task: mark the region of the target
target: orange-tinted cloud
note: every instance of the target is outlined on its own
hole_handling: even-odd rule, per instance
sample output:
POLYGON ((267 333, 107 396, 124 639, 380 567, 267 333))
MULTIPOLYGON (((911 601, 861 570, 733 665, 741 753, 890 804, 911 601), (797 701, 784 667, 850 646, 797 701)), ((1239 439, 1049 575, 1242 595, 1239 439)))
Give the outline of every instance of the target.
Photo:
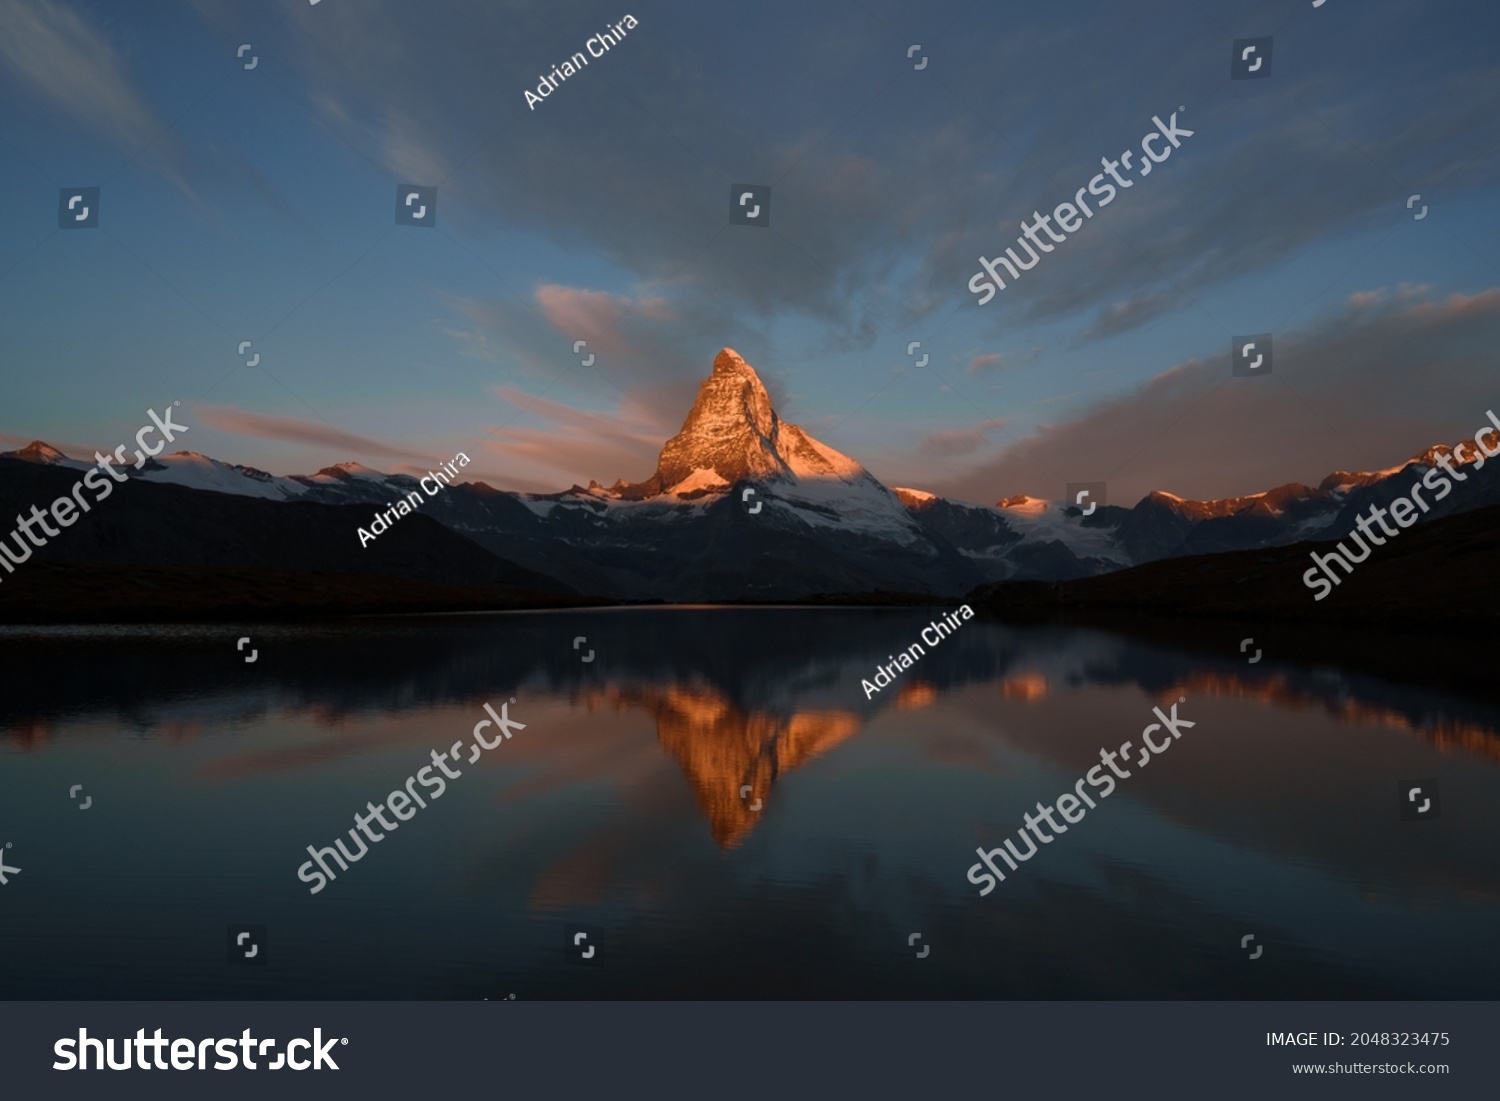
MULTIPOLYGON (((507 469, 521 468, 544 472, 557 472, 582 484, 595 479, 610 485, 617 479, 642 479, 654 471, 657 455, 666 436, 655 415, 627 398, 618 411, 605 413, 583 411, 505 386, 495 386, 492 391, 519 408, 550 423, 546 428, 505 426, 491 429, 493 436, 483 445, 486 451, 508 460, 507 469)), ((554 491, 567 486, 555 485, 554 491)))
POLYGON ((545 283, 536 290, 536 298, 547 319, 559 333, 575 340, 588 340, 590 349, 605 356, 622 357, 633 342, 626 328, 644 322, 671 322, 677 319, 665 298, 633 299, 623 296, 545 283))
POLYGON ((300 418, 255 414, 224 407, 201 406, 195 412, 205 425, 230 434, 349 450, 368 456, 381 456, 412 461, 424 467, 433 461, 433 454, 412 451, 377 440, 340 431, 324 423, 300 418))
POLYGON ((956 457, 970 455, 986 447, 989 443, 988 436, 991 431, 1005 423, 1005 418, 989 420, 968 428, 940 431, 924 437, 917 447, 923 455, 941 458, 956 457))

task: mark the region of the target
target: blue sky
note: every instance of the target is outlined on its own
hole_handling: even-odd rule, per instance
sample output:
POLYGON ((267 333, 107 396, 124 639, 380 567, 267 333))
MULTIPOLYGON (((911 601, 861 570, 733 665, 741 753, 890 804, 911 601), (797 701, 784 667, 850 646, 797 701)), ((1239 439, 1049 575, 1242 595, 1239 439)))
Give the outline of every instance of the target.
POLYGON ((720 347, 734 346, 763 373, 783 417, 862 461, 881 479, 986 502, 1017 493, 1061 497, 1065 481, 1107 480, 1117 503, 1157 488, 1196 497, 1249 492, 1342 469, 1383 468, 1430 444, 1470 434, 1500 399, 1500 229, 1495 168, 1500 138, 1499 14, 1483 2, 1068 2, 607 3, 179 0, 150 5, 14 0, 0 8, 0 294, 0 444, 45 439, 75 453, 115 446, 165 403, 181 399, 193 427, 182 444, 220 459, 292 474, 351 459, 386 470, 424 469, 463 450, 491 485, 543 491, 648 476, 720 347), (1178 107, 1192 138, 985 307, 967 289, 978 262, 1012 244, 1033 210, 1050 211, 1178 107), (532 110, 524 90, 628 12, 639 26, 532 110), (1229 379, 1230 338, 1268 331, 1276 342, 1271 378, 1229 379), (58 190, 101 186, 99 230, 58 230, 58 190), (397 184, 438 186, 436 230, 395 225, 397 184), (729 225, 731 184, 772 185, 770 229, 729 225), (1230 81, 1233 39, 1274 36, 1272 77, 1230 81), (236 353, 243 339, 262 360, 250 369, 236 353), (585 368, 571 346, 583 338, 596 360, 585 368), (913 340, 931 357, 921 369, 905 353, 913 340))

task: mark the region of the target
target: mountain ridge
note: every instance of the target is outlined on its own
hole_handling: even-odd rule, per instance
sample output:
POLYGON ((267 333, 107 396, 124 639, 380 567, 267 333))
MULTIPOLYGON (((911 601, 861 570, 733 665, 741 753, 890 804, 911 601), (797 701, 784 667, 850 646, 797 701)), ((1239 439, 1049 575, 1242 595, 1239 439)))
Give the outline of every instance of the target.
MULTIPOLYGON (((1433 446, 1384 471, 1332 472, 1315 487, 1297 481, 1252 494, 1196 502, 1157 489, 1132 506, 1102 506, 1086 515, 1075 505, 1019 494, 979 506, 909 487, 888 488, 856 461, 780 418, 756 370, 732 348, 720 350, 678 432, 663 444, 654 473, 643 482, 577 486, 552 494, 517 493, 474 482, 457 482, 423 504, 419 512, 502 561, 535 588, 538 576, 556 582, 560 589, 615 600, 793 600, 862 592, 957 597, 988 581, 1071 581, 1177 556, 1280 546, 1343 535, 1363 508, 1395 497, 1394 480, 1431 468, 1447 445, 1433 446)), ((279 507, 292 503, 383 508, 419 488, 418 479, 344 461, 307 475, 281 476, 184 451, 158 456, 129 480, 226 497, 260 498, 279 507)), ((38 466, 84 469, 90 466, 41 441, 0 458, 38 466)), ((1470 485, 1432 510, 1432 518, 1500 502, 1500 487, 1470 485)), ((200 547, 199 559, 208 563, 226 552, 200 547)))

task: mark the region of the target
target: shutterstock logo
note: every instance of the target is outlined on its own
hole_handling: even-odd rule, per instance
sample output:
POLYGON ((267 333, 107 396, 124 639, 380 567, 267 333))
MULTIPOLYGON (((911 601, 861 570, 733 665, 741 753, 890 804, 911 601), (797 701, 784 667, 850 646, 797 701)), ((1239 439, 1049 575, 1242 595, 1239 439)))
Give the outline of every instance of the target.
POLYGON ((395 213, 395 224, 435 228, 437 205, 437 190, 435 186, 412 185, 403 184, 397 187, 397 202, 395 213))
POLYGON ((1231 61, 1231 78, 1237 80, 1267 78, 1271 76, 1272 62, 1273 37, 1261 37, 1234 40, 1231 61))
POLYGON ((138 1030, 134 1038, 126 1037, 119 1041, 120 1059, 116 1060, 116 1040, 90 1037, 86 1028, 80 1028, 77 1038, 60 1038, 54 1043, 54 1070, 207 1070, 209 1053, 217 1056, 212 1070, 232 1070, 241 1065, 248 1070, 340 1070, 330 1053, 336 1045, 348 1045, 348 1038, 323 1039, 321 1028, 314 1028, 314 1039, 294 1038, 278 1053, 276 1039, 256 1039, 247 1027, 238 1038, 166 1039, 159 1028, 147 1039, 144 1028, 138 1030), (311 1058, 298 1057, 305 1051, 311 1058), (274 1054, 274 1061, 266 1061, 274 1054))
POLYGON ((731 190, 730 224, 769 227, 770 219, 771 188, 767 185, 745 184, 734 184, 731 190))
MULTIPOLYGON (((405 783, 391 791, 381 803, 367 802, 367 815, 353 814, 355 826, 346 832, 356 849, 344 846, 342 837, 336 838, 335 845, 320 849, 310 844, 305 851, 312 857, 297 869, 297 879, 313 885, 308 892, 316 895, 367 854, 370 848, 444 795, 449 782, 462 776, 463 771, 449 766, 464 761, 464 751, 468 750, 467 763, 473 765, 485 751, 501 747, 514 731, 526 729, 526 725, 509 718, 508 707, 513 700, 503 704, 498 714, 487 701, 483 706, 489 717, 476 723, 472 730, 473 742, 466 746, 462 740, 456 741, 447 752, 430 751, 431 763, 406 778, 405 783), (498 732, 487 738, 481 731, 495 726, 498 732), (377 821, 381 829, 373 828, 377 821)), ((258 931, 263 944, 265 931, 262 926, 245 926, 252 938, 258 931)))
POLYGON ((1431 467, 1402 494, 1383 504, 1371 503, 1355 518, 1354 529, 1326 553, 1310 552, 1312 566, 1303 575, 1304 586, 1315 592, 1316 602, 1325 598, 1346 578, 1354 573, 1355 566, 1369 559, 1373 552, 1415 524, 1438 502, 1444 500, 1455 487, 1483 468, 1486 461, 1500 457, 1500 417, 1491 409, 1486 411, 1487 421, 1473 436, 1471 454, 1469 440, 1461 441, 1449 451, 1434 452, 1431 467), (1333 568, 1335 564, 1344 570, 1343 577, 1333 568), (1487 439, 1497 445, 1493 451, 1489 449, 1487 439))
POLYGON ((1093 515, 1098 508, 1107 504, 1107 483, 1102 482, 1071 482, 1066 484, 1067 506, 1078 508, 1084 518, 1093 515))
POLYGON ((1272 334, 1264 333, 1254 335, 1233 337, 1232 350, 1232 376, 1237 377, 1252 377, 1272 374, 1272 334))
POLYGON ((1132 756, 1133 741, 1126 741, 1114 751, 1100 749, 1100 764, 1094 766, 1076 782, 1072 790, 1057 797, 1054 805, 1037 802, 1037 814, 1023 813, 1024 827, 1016 831, 1016 837, 1025 845, 1025 852, 1012 838, 1006 838, 1002 845, 987 851, 981 847, 975 850, 981 861, 968 868, 967 880, 980 887, 979 896, 987 895, 1008 878, 998 862, 1003 862, 1013 874, 1039 851, 1037 843, 1050 844, 1080 821, 1117 789, 1117 782, 1130 778, 1134 773, 1121 765, 1133 765, 1138 772, 1174 745, 1184 731, 1194 728, 1197 723, 1178 716, 1177 705, 1187 701, 1180 697, 1167 713, 1154 706, 1153 713, 1157 721, 1146 726, 1140 736, 1141 744, 1132 756), (1152 734, 1161 732, 1160 741, 1153 740, 1152 734))
POLYGON ((100 188, 95 187, 62 188, 59 203, 58 225, 60 229, 97 228, 99 224, 100 188))
POLYGON ((1159 115, 1151 118, 1154 128, 1139 140, 1139 150, 1126 149, 1115 158, 1101 157, 1101 172, 1075 191, 1071 200, 1057 204, 1049 214, 1035 209, 1032 223, 1020 221, 1021 234, 1013 246, 992 257, 978 257, 982 270, 972 276, 967 288, 978 297, 977 305, 985 305, 1007 286, 1006 275, 1013 284, 1023 273, 1036 267, 1042 257, 1065 243, 1102 209, 1162 164, 1196 132, 1178 124, 1178 115, 1187 111, 1181 104, 1164 122, 1159 115))
MULTIPOLYGON (((34 504, 28 516, 17 515, 17 527, 7 536, 12 543, 0 539, 0 566, 9 574, 32 557, 33 549, 45 549, 49 540, 59 537, 62 528, 70 527, 113 492, 115 485, 128 481, 126 473, 114 465, 125 466, 127 445, 122 444, 109 456, 96 451, 97 468, 91 468, 73 487, 70 493, 58 497, 45 512, 34 504), (42 534, 36 532, 33 527, 40 527, 42 534)), ((147 411, 152 422, 136 432, 133 468, 139 470, 168 444, 176 441, 175 433, 187 432, 189 426, 179 424, 172 419, 172 411, 180 402, 173 402, 167 409, 164 420, 153 408, 147 411), (153 446, 147 443, 147 437, 155 431, 162 439, 153 446)))

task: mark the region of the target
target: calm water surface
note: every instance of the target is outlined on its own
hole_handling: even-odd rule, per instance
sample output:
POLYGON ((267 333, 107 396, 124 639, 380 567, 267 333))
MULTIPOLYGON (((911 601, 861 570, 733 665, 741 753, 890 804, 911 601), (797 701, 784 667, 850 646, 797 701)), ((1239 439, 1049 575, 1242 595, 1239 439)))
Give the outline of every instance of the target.
POLYGON ((0 890, 0 998, 617 998, 856 997, 1073 998, 1500 997, 1500 717, 1495 707, 1338 670, 1227 660, 1090 630, 969 622, 870 701, 859 685, 941 612, 934 610, 666 609, 394 619, 309 627, 4 630, 0 641, 0 854, 16 872, 0 890), (965 877, 978 847, 993 848, 1119 745, 1175 700, 1194 728, 985 898, 965 877), (376 803, 510 699, 509 714, 527 727, 448 781, 449 787, 315 896, 296 876, 310 845, 328 846, 376 803), (1441 817, 1417 823, 1399 817, 1400 783, 1437 779, 1441 817), (263 965, 229 965, 225 938, 237 922, 267 927, 263 965), (252 665, 234 647, 243 634, 259 653, 252 665))

